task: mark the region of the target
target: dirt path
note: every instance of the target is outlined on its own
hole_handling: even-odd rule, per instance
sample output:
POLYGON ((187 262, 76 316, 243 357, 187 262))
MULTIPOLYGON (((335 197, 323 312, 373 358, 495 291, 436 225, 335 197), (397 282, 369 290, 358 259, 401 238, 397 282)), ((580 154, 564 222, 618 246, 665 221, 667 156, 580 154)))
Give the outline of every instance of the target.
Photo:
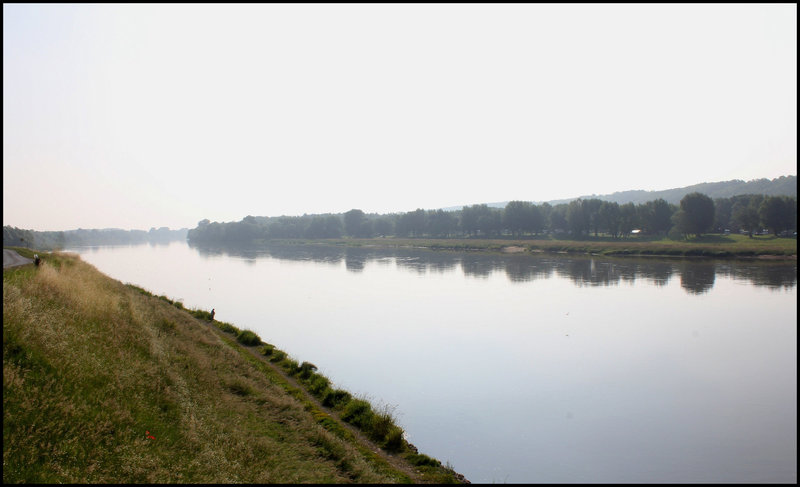
MULTIPOLYGON (((314 396, 309 393, 304 386, 292 377, 287 374, 282 368, 271 362, 264 356, 258 352, 258 346, 247 346, 238 343, 236 344, 249 351, 252 355, 281 376, 293 387, 301 391, 305 398, 312 403, 318 408, 332 417, 342 426, 352 432, 359 442, 370 450, 378 455, 385 460, 396 469, 402 472, 406 475, 415 483, 426 483, 412 465, 397 455, 394 455, 380 448, 368 438, 357 428, 342 420, 337 411, 325 406, 314 396)), ((224 333, 210 322, 198 319, 197 321, 206 325, 216 333, 224 337, 224 333)))

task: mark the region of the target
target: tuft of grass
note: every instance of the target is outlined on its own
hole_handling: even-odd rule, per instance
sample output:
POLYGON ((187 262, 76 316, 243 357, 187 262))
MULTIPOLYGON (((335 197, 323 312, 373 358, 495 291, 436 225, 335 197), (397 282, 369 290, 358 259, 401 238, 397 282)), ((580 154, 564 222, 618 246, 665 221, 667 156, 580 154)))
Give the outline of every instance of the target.
POLYGON ((238 342, 243 344, 247 346, 254 346, 262 344, 260 337, 254 332, 250 330, 243 330, 238 332, 236 338, 238 342))
POLYGON ((300 379, 306 380, 310 378, 312 373, 316 371, 317 367, 313 364, 305 361, 300 365, 298 374, 300 379))
POLYGON ((231 334, 237 337, 241 331, 241 330, 234 326, 229 323, 220 321, 214 321, 215 326, 216 326, 222 331, 226 333, 231 334))
POLYGON ((362 429, 370 429, 373 421, 374 413, 372 410, 371 406, 366 400, 360 399, 353 399, 345 405, 341 415, 341 419, 362 429))
POLYGON ((341 408, 351 401, 352 396, 349 392, 339 389, 331 389, 329 388, 324 391, 322 399, 322 404, 327 407, 336 408, 341 408))
POLYGON ((241 380, 237 379, 226 386, 233 393, 240 396, 249 396, 254 394, 253 388, 248 384, 241 380))
POLYGON ((414 453, 408 453, 405 457, 410 463, 416 466, 430 466, 434 467, 441 466, 441 462, 435 459, 424 454, 414 453))

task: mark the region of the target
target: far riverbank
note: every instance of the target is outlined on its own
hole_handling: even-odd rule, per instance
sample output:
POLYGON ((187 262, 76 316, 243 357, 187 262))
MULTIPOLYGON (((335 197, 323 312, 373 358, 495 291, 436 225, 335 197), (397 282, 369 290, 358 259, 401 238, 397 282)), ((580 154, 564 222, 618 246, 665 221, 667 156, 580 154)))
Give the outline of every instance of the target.
POLYGON ((298 245, 309 245, 322 244, 355 247, 398 248, 419 248, 448 251, 474 251, 508 253, 555 253, 588 254, 608 256, 695 257, 749 259, 778 259, 797 260, 797 238, 782 238, 771 236, 721 235, 705 235, 684 240, 658 239, 643 237, 634 237, 623 239, 613 239, 609 237, 591 237, 584 240, 573 240, 545 237, 515 238, 400 238, 388 237, 366 238, 266 240, 262 244, 283 243, 298 245))

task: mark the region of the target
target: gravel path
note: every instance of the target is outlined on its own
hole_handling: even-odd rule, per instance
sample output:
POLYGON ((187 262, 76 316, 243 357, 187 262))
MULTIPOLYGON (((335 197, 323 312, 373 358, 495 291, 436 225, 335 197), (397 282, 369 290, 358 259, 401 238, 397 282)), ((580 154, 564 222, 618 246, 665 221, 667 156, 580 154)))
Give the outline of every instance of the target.
POLYGON ((15 251, 8 249, 3 249, 3 269, 7 268, 26 264, 33 263, 33 260, 21 256, 15 251))

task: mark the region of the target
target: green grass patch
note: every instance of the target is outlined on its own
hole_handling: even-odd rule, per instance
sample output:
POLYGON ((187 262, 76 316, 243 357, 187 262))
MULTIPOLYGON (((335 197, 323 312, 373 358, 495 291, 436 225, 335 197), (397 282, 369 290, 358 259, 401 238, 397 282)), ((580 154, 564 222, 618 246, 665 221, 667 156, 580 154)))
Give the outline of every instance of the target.
POLYGON ((254 346, 262 344, 261 338, 254 332, 250 330, 242 330, 237 333, 236 338, 238 342, 243 344, 247 346, 254 346))

